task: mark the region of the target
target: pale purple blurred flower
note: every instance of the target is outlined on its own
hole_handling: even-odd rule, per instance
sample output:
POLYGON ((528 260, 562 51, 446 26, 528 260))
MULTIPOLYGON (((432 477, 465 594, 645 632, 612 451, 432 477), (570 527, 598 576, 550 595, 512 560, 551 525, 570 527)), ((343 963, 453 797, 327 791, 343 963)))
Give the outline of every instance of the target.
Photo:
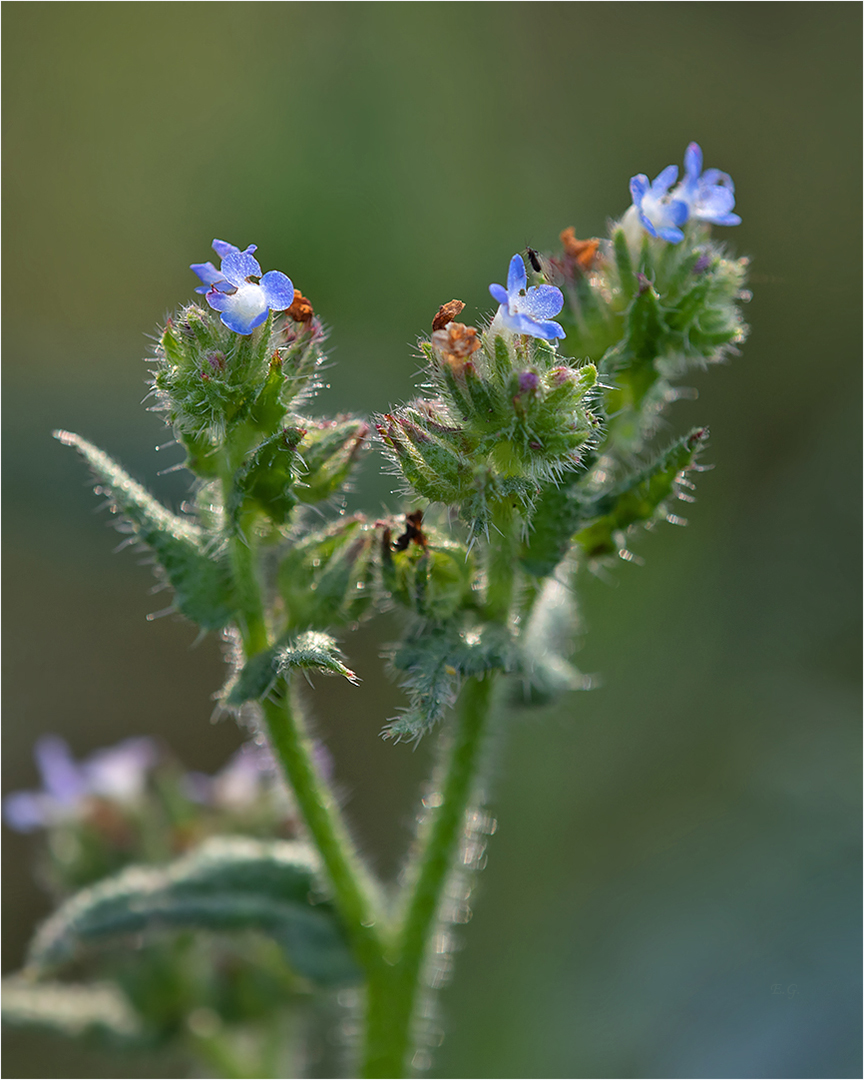
POLYGON ((34 755, 43 785, 42 790, 13 792, 3 799, 3 816, 9 827, 17 831, 27 832, 75 818, 87 799, 94 796, 121 803, 133 803, 144 793, 148 772, 158 759, 157 747, 152 739, 145 737, 131 738, 112 747, 98 750, 80 763, 76 762, 65 740, 55 735, 45 735, 34 745, 34 755))

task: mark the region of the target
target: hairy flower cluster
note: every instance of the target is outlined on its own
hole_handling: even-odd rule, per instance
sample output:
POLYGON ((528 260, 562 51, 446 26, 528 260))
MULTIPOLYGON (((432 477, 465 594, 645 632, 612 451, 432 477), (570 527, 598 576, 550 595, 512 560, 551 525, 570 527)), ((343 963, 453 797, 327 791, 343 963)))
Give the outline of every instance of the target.
POLYGON ((434 398, 420 398, 380 418, 376 428, 397 467, 416 493, 434 502, 455 505, 474 531, 486 529, 491 508, 500 501, 510 499, 528 512, 540 483, 578 466, 585 448, 595 434, 599 423, 588 407, 597 371, 590 365, 574 366, 560 359, 551 343, 564 336, 564 329, 550 318, 561 310, 565 298, 557 287, 546 284, 529 287, 522 257, 515 255, 509 267, 507 288, 492 284, 489 291, 501 306, 485 333, 453 321, 433 331, 430 341, 420 344, 428 360, 434 398))

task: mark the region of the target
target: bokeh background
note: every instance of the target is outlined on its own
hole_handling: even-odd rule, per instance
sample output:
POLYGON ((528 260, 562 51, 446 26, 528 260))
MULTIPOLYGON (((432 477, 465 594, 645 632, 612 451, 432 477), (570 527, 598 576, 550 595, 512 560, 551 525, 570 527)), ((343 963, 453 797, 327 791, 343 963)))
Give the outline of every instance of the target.
MULTIPOLYGON (((673 431, 708 422, 715 470, 702 476, 687 530, 665 526, 637 543, 646 565, 619 565, 609 582, 584 580, 582 670, 602 674, 602 688, 508 720, 497 750, 491 805, 499 821, 452 986, 441 996, 448 1033, 431 1070, 440 1077, 843 1077, 860 1075, 858 960, 858 597, 860 54, 861 7, 851 3, 245 3, 26 3, 7 5, 4 30, 5 180, 5 756, 6 791, 36 783, 29 748, 41 732, 62 732, 79 754, 143 731, 159 733, 190 767, 215 771, 242 740, 234 726, 209 722, 222 671, 218 645, 181 621, 144 619, 166 603, 132 553, 121 553, 75 456, 49 438, 58 425, 95 440, 175 507, 186 492, 182 474, 157 475, 179 458, 160 419, 142 408, 150 334, 196 284, 187 264, 207 259, 212 237, 258 246, 264 267, 286 270, 332 327, 333 369, 319 408, 368 413, 411 395, 417 369, 413 344, 441 302, 460 296, 471 322, 491 307, 487 287, 526 244, 550 250, 563 226, 591 236, 628 205, 627 179, 680 160, 691 138, 736 179, 742 226, 723 235, 752 261, 751 338, 733 362, 697 377, 700 399, 675 406, 673 431)), ((393 628, 375 622, 346 642, 363 688, 320 685, 313 698, 359 838, 383 873, 397 868, 429 750, 383 744, 377 733, 401 698, 379 673, 378 653, 393 628)), ((64 1044, 10 1037, 6 1076, 177 1076, 158 1063, 97 1057, 64 1044)), ((5 834, 5 968, 14 969, 45 903, 31 877, 33 841, 5 834)), ((378 458, 368 459, 355 501, 396 507, 378 458)))

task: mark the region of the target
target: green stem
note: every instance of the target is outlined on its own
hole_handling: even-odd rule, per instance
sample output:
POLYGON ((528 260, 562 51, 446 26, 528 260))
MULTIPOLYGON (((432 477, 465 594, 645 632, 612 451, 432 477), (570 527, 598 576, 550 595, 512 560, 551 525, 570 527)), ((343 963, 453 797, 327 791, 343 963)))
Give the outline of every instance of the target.
POLYGON ((305 729, 300 712, 293 705, 290 685, 281 677, 274 690, 261 704, 271 743, 285 771, 307 828, 320 854, 333 888, 335 902, 341 914, 358 960, 367 969, 379 965, 381 954, 381 912, 375 888, 343 821, 336 799, 315 764, 313 743, 305 729))
MULTIPOLYGON (((380 910, 372 883, 342 819, 337 801, 315 764, 313 743, 305 729, 299 709, 295 708, 288 682, 281 677, 268 697, 260 703, 271 742, 287 777, 305 823, 320 854, 334 891, 334 900, 341 914, 359 962, 365 967, 379 963, 381 952, 379 937, 380 910)), ((231 540, 231 555, 236 587, 241 601, 240 631, 247 660, 270 646, 252 544, 236 537, 231 540)))
POLYGON ((437 804, 422 824, 418 839, 419 856, 410 869, 403 893, 409 896, 388 962, 370 971, 367 990, 366 1043, 362 1077, 403 1077, 409 1069, 414 1043, 413 1022, 430 939, 437 923, 445 886, 457 859, 465 815, 475 786, 494 681, 493 675, 467 679, 460 696, 449 759, 433 801, 437 804))

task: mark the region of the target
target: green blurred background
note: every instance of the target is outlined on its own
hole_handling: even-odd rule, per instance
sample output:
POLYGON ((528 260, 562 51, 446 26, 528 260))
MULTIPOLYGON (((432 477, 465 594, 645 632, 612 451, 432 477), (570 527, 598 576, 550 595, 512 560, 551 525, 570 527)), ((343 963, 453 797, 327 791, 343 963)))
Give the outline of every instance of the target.
MULTIPOLYGON (((179 459, 159 418, 141 408, 149 337, 169 310, 192 297, 190 262, 207 260, 212 237, 258 246, 263 268, 287 271, 331 326, 334 366, 319 408, 368 413, 410 396, 418 367, 412 344, 441 302, 460 296, 473 322, 492 306, 487 291, 519 248, 551 248, 565 225, 591 236, 628 205, 628 177, 680 161, 691 138, 736 179, 742 226, 721 233, 753 260, 752 334, 739 358, 696 378, 701 399, 675 406, 673 430, 707 421, 715 470, 702 476, 687 530, 664 526, 637 543, 646 566, 619 565, 611 583, 584 580, 582 670, 602 673, 603 685, 552 710, 512 717, 497 750, 491 806, 499 821, 452 986, 441 995, 447 1034, 431 1074, 476 1077, 842 1077, 859 1075, 858 724, 860 5, 847 3, 246 3, 18 3, 5 8, 5 790, 35 783, 30 747, 41 732, 63 732, 78 754, 142 731, 159 733, 189 766, 214 771, 242 739, 233 725, 209 723, 222 672, 218 646, 181 621, 144 619, 167 602, 131 553, 110 554, 117 543, 74 455, 50 439, 52 427, 68 427, 99 443, 175 507, 185 495, 183 474, 156 475, 179 459)), ((383 744, 377 734, 401 697, 379 674, 378 652, 394 628, 375 622, 345 643, 365 682, 360 689, 321 684, 313 702, 337 759, 337 774, 361 842, 381 871, 393 872, 409 833, 413 791, 428 764, 428 750, 383 744)), ((98 1058, 54 1042, 8 1039, 6 1076, 171 1076, 159 1063, 98 1058)), ((5 835, 5 969, 17 967, 34 921, 47 911, 31 876, 33 841, 5 835)), ((376 511, 395 502, 377 457, 368 459, 355 499, 376 511)))

